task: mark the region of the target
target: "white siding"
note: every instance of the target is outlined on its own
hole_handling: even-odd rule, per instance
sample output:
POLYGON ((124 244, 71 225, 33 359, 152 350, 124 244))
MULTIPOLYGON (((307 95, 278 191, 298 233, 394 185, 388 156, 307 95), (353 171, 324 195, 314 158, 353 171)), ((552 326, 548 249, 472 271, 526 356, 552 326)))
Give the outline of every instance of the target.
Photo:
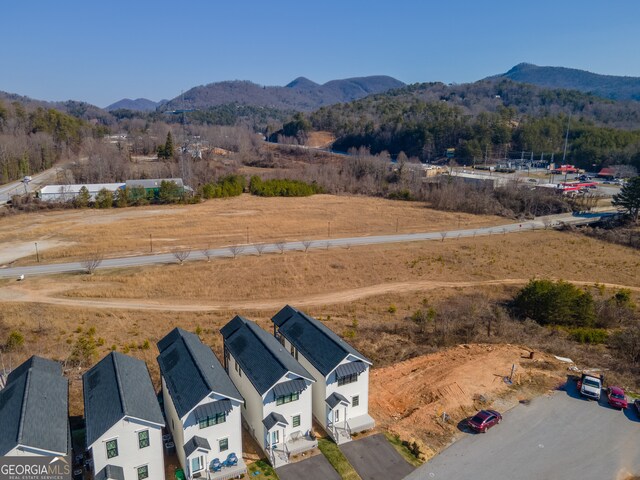
MULTIPOLYGON (((281 441, 290 441, 292 434, 298 432, 304 435, 312 429, 312 384, 306 379, 307 388, 299 394, 299 399, 291 402, 280 405, 276 405, 276 397, 272 389, 265 394, 263 404, 263 418, 273 412, 279 413, 287 420, 288 424, 281 434, 281 441), (293 427, 292 418, 300 414, 300 425, 297 427, 293 427)), ((291 374, 286 374, 274 385, 296 379, 301 377, 291 374)), ((266 433, 263 437, 263 446, 267 440, 266 433)))
POLYGON ((101 470, 108 464, 123 467, 125 480, 138 480, 137 467, 148 465, 149 479, 165 479, 162 434, 161 427, 138 420, 125 418, 119 421, 96 441, 91 446, 94 464, 94 475, 101 470), (117 439, 118 445, 118 456, 111 458, 107 458, 106 441, 117 439), (149 447, 139 449, 138 432, 142 430, 149 430, 149 447))
POLYGON ((242 415, 249 428, 249 432, 256 440, 263 449, 264 447, 264 427, 262 421, 264 417, 263 412, 263 401, 262 396, 258 393, 244 373, 240 374, 236 369, 236 360, 229 353, 228 364, 228 373, 232 381, 244 399, 246 404, 242 407, 242 415))
POLYGON ((183 450, 184 442, 184 435, 182 421, 178 415, 171 397, 166 386, 164 378, 162 376, 162 387, 164 410, 167 423, 167 427, 172 434, 178 458, 184 470, 185 466, 184 449, 183 450))
MULTIPOLYGON (((312 409, 313 415, 323 428, 326 430, 327 426, 327 406, 325 401, 327 397, 325 377, 300 353, 298 353, 298 361, 317 381, 311 386, 312 394, 312 409)), ((291 352, 291 344, 286 338, 282 337, 284 339, 285 345, 284 345, 288 352, 291 352)))
MULTIPOLYGON (((335 392, 339 393, 348 399, 351 404, 353 396, 359 396, 359 407, 349 406, 347 410, 347 420, 363 415, 368 414, 369 373, 369 368, 359 375, 356 382, 340 386, 338 386, 335 371, 331 373, 328 377, 326 389, 326 397, 335 392)), ((350 356, 339 365, 348 363, 359 359, 350 356)), ((342 417, 340 421, 344 420, 342 417)))

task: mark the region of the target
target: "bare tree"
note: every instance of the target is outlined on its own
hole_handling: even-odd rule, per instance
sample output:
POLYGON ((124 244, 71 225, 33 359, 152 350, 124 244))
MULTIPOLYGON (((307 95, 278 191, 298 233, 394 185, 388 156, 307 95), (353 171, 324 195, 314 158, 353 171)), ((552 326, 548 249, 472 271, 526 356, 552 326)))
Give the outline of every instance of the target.
POLYGON ((81 262, 82 267, 84 268, 87 274, 92 275, 102 262, 104 256, 99 252, 95 252, 81 262))
POLYGON ((440 232, 441 240, 443 243, 448 234, 448 232, 444 231, 442 232, 440 232))
POLYGON ((190 250, 184 250, 176 249, 172 252, 174 256, 178 261, 181 266, 184 262, 189 256, 191 252, 190 250))
POLYGON ((210 262, 212 254, 212 253, 209 247, 207 247, 201 251, 202 255, 206 257, 208 263, 209 262, 210 262))
POLYGON ((259 256, 261 256, 266 246, 265 244, 255 244, 254 247, 259 256))
POLYGON ((244 251, 244 246, 238 245, 231 245, 233 246, 229 246, 228 249, 231 253, 234 259, 240 254, 244 251))
POLYGON ((543 217, 541 220, 543 224, 545 230, 547 230, 552 224, 552 223, 551 219, 547 217, 543 217))
POLYGON ((504 236, 505 234, 506 236, 507 230, 506 228, 502 228, 502 232, 504 236))
POLYGON ((332 243, 328 241, 327 241, 325 245, 326 250, 330 250, 328 249, 331 247, 332 243))
POLYGON ((351 249, 351 245, 350 243, 346 243, 345 246, 346 249, 349 250, 351 249))
POLYGON ((281 254, 284 254, 284 251, 286 246, 286 242, 284 241, 279 241, 275 243, 276 248, 279 250, 281 254))
POLYGON ((302 244, 304 248, 304 249, 305 254, 313 243, 313 241, 309 240, 304 240, 303 239, 302 244))

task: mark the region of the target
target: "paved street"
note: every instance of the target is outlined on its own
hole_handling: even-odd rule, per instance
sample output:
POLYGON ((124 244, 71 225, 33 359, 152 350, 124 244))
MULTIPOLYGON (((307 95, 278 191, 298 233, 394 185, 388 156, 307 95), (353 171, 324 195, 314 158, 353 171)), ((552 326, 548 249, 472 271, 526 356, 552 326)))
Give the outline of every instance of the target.
MULTIPOLYGON (((575 215, 567 214, 551 216, 523 222, 483 228, 437 232, 385 235, 314 240, 309 249, 319 249, 341 247, 410 242, 419 241, 449 239, 523 232, 534 228, 541 229, 548 225, 556 225, 563 223, 576 225, 592 222, 611 213, 591 213, 593 214, 575 215)), ((0 269, 0 278, 13 278, 23 275, 28 277, 38 275, 47 275, 60 273, 75 272, 84 270, 80 262, 48 264, 0 269)), ((171 253, 147 255, 105 259, 98 268, 121 268, 157 264, 176 263, 176 257, 171 253)), ((211 258, 230 257, 231 253, 228 248, 211 249, 211 258)), ((302 242, 289 242, 283 245, 284 251, 301 250, 305 249, 302 242)), ((187 261, 204 260, 205 256, 199 251, 192 251, 187 261)), ((257 250, 252 246, 247 244, 239 255, 255 255, 257 250)), ((267 244, 264 249, 263 253, 279 253, 279 248, 274 244, 267 244)))
POLYGON ((626 478, 626 474, 640 474, 640 419, 633 407, 623 412, 609 407, 604 399, 599 403, 578 398, 574 382, 570 382, 567 392, 557 392, 550 396, 534 399, 529 406, 520 405, 505 414, 503 422, 485 434, 467 434, 439 455, 408 476, 406 480, 455 479, 493 480, 502 479, 535 480, 580 479, 585 480, 618 480, 626 478))

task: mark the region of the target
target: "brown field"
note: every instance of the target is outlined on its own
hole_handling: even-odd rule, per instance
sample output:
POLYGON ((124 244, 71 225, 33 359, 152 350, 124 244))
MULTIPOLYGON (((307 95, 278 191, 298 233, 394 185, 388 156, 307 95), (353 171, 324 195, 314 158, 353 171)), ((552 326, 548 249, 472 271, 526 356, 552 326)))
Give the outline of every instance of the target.
MULTIPOLYGON (((157 206, 104 210, 87 209, 23 214, 3 218, 0 224, 0 249, 11 241, 34 245, 33 242, 54 241, 67 245, 54 247, 42 252, 41 260, 49 262, 83 258, 98 250, 107 256, 150 253, 152 237, 153 252, 170 251, 176 248, 199 249, 229 245, 320 238, 355 236, 403 232, 437 231, 444 228, 467 228, 508 223, 506 218, 445 212, 428 209, 421 202, 405 202, 354 196, 317 195, 305 198, 265 198, 244 195, 235 198, 210 200, 197 205, 179 206, 157 206)), ((18 264, 34 263, 35 259, 35 247, 29 256, 22 258, 18 264)))

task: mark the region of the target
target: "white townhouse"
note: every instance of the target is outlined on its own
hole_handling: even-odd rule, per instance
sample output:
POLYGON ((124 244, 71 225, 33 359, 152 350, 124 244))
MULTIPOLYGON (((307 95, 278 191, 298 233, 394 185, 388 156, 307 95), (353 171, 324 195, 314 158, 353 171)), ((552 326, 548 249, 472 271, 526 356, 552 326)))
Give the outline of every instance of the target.
POLYGON ((292 307, 287 305, 272 318, 274 325, 274 335, 286 350, 308 371, 318 380, 313 386, 313 413, 316 419, 338 445, 350 441, 352 434, 373 428, 376 421, 368 414, 369 372, 372 362, 360 353, 321 322, 292 307))
POLYGON ((68 412, 68 380, 63 376, 61 364, 41 357, 33 356, 8 375, 6 385, 0 391, 0 456, 62 456, 71 454, 71 448, 68 412))
POLYGON ((246 473, 247 469, 243 461, 241 410, 243 399, 211 349, 200 341, 198 336, 177 327, 157 343, 160 353, 158 357, 162 381, 162 393, 165 416, 175 444, 179 460, 188 479, 201 478, 212 480, 223 480, 238 477, 246 473))
POLYGON ((117 352, 112 352, 83 375, 84 402, 86 426, 86 444, 92 455, 94 480, 165 480, 165 472, 162 432, 165 422, 145 362, 117 352))
POLYGON ((224 340, 224 357, 225 367, 233 382, 246 400, 242 412, 249 431, 267 455, 272 465, 276 468, 288 463, 291 455, 302 453, 317 446, 317 441, 312 433, 311 386, 316 379, 288 354, 273 336, 256 324, 240 316, 236 316, 220 330, 224 340))

